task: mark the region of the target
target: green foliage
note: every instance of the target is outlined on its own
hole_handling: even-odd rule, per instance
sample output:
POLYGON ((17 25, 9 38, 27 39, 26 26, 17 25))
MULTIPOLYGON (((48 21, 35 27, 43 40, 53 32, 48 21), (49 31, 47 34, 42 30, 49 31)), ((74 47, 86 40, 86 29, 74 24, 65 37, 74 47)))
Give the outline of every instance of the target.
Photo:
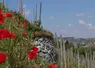
POLYGON ((80 66, 80 68, 84 68, 86 67, 82 64, 81 63, 79 67, 78 67, 78 63, 76 61, 74 64, 75 68, 79 68, 80 66))
MULTIPOLYGON (((0 64, 0 68, 7 68, 5 67, 12 68, 18 68, 22 67, 25 68, 29 68, 34 66, 34 68, 38 68, 39 64, 41 64, 43 62, 42 59, 41 60, 38 56, 36 59, 32 60, 31 61, 28 57, 28 54, 33 46, 31 41, 32 39, 31 40, 32 31, 36 31, 32 29, 36 29, 35 28, 32 24, 29 23, 28 25, 28 29, 24 29, 23 26, 24 26, 24 22, 26 19, 18 13, 14 12, 12 12, 13 14, 13 16, 12 18, 9 18, 5 17, 5 21, 4 24, 0 24, 0 28, 2 29, 6 29, 15 34, 16 34, 16 38, 13 39, 7 38, 3 40, 0 40, 0 53, 7 53, 8 55, 5 63, 4 64, 0 64), (28 34, 25 38, 23 35, 24 31, 25 32, 29 33, 28 34), (19 19, 20 17, 21 22, 22 23, 18 24, 18 20, 16 19, 19 19), (14 16, 15 18, 16 17, 15 21, 13 18, 14 16)), ((42 30, 38 28, 37 30, 42 30)))
POLYGON ((34 24, 30 24, 30 22, 26 19, 24 19, 26 18, 19 13, 20 12, 15 12, 6 8, 4 5, 3 8, 1 3, 0 5, 0 9, 4 10, 3 11, 3 13, 7 12, 7 11, 12 13, 14 15, 12 16, 14 17, 10 18, 5 17, 5 21, 4 24, 0 24, 0 29, 7 29, 8 31, 13 33, 16 34, 16 38, 12 39, 11 38, 7 38, 3 40, 0 40, 0 53, 5 53, 7 54, 7 58, 5 63, 1 64, 0 63, 0 68, 21 68, 19 67, 26 68, 32 68, 30 67, 38 68, 41 63, 43 66, 43 68, 48 68, 48 62, 43 61, 41 58, 42 57, 37 56, 35 59, 31 60, 28 58, 28 54, 33 46, 34 46, 31 41, 32 40, 34 40, 30 37, 32 37, 32 32, 37 31, 43 31, 48 32, 52 34, 52 33, 46 30, 45 31, 41 25, 40 27, 41 23, 38 21, 36 22, 38 27, 37 28, 34 24), (24 24, 24 21, 28 21, 29 22, 28 24, 28 28, 26 29, 23 28, 24 24), (27 32, 27 36, 25 38, 23 35, 24 32, 27 32), (18 20, 19 18, 21 23, 19 24, 18 25, 18 20))

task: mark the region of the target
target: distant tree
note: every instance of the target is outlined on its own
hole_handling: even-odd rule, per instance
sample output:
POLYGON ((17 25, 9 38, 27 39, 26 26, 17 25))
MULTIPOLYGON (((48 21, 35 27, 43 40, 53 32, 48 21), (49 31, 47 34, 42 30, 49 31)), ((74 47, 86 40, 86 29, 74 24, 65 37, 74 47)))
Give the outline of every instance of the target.
POLYGON ((73 44, 71 43, 67 40, 65 43, 65 46, 66 50, 71 48, 72 46, 73 48, 73 44))
POLYGON ((86 44, 88 49, 92 51, 91 52, 95 51, 95 38, 90 38, 84 43, 86 44))

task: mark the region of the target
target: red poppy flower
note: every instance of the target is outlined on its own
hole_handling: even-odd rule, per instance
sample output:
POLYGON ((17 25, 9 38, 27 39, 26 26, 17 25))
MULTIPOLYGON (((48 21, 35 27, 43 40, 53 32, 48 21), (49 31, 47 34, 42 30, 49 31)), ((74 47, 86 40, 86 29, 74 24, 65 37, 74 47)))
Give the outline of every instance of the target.
POLYGON ((27 25, 29 23, 26 21, 25 20, 24 25, 27 25))
POLYGON ((3 14, 0 14, 0 24, 3 24, 4 22, 4 18, 3 14))
POLYGON ((13 33, 9 33, 9 37, 11 38, 15 38, 17 36, 13 33))
POLYGON ((18 24, 20 24, 20 21, 18 21, 18 24))
POLYGON ((0 56, 0 63, 4 63, 6 60, 7 55, 3 53, 1 53, 0 56))
POLYGON ((0 30, 0 39, 4 39, 8 37, 9 35, 9 31, 5 29, 1 29, 3 30, 0 30))
POLYGON ((30 52, 28 55, 29 59, 33 59, 33 56, 30 52))
POLYGON ((33 47, 32 49, 31 47, 31 51, 33 51, 38 52, 38 48, 37 47, 33 47))
POLYGON ((6 29, 1 29, 0 32, 0 38, 1 40, 9 37, 11 38, 15 38, 16 36, 16 35, 10 32, 6 29))
POLYGON ((30 52, 28 55, 28 56, 31 60, 36 57, 37 53, 38 52, 32 51, 34 52, 30 52))
POLYGON ((31 47, 31 51, 28 55, 28 56, 31 60, 36 57, 38 50, 38 48, 37 47, 33 47, 32 49, 31 47))
POLYGON ((26 36, 27 34, 25 31, 23 35, 26 36))
POLYGON ((41 66, 40 64, 39 68, 43 68, 42 64, 41 66))
POLYGON ((56 65, 51 64, 50 63, 49 68, 57 68, 56 65))
POLYGON ((8 13, 7 11, 6 16, 7 17, 12 17, 12 13, 8 13))
POLYGON ((22 27, 26 29, 28 27, 25 25, 22 27))
POLYGON ((0 10, 0 15, 2 12, 2 10, 0 10))

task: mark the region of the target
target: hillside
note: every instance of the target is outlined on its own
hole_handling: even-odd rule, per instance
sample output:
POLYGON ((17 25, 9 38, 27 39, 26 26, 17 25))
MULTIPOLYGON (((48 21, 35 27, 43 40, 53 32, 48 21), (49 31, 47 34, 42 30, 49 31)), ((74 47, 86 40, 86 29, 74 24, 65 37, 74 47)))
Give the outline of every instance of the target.
POLYGON ((74 43, 74 42, 81 43, 87 42, 85 41, 88 39, 80 38, 69 37, 65 37, 62 39, 70 41, 74 43))
MULTIPOLYGON (((62 37, 63 40, 67 40, 73 43, 84 43, 89 39, 80 38, 68 37, 62 37)), ((60 39, 60 37, 57 38, 60 39)))
MULTIPOLYGON (((4 55, 4 59, 3 56, 0 60, 0 63, 4 63, 5 64, 1 64, 0 67, 1 68, 29 68, 33 67, 34 68, 39 68, 37 67, 41 64, 43 64, 44 68, 48 62, 43 61, 42 58, 43 57, 40 57, 38 53, 40 49, 39 49, 37 45, 39 44, 34 44, 35 42, 39 43, 38 42, 40 38, 43 39, 47 40, 45 41, 41 41, 41 45, 44 45, 42 46, 41 55, 43 51, 44 48, 44 50, 46 50, 45 56, 46 55, 50 58, 51 53, 54 53, 54 57, 55 55, 54 51, 54 47, 52 46, 53 41, 52 38, 53 40, 53 35, 50 31, 43 29, 43 27, 41 25, 40 20, 34 20, 34 22, 32 25, 20 12, 16 12, 11 10, 7 8, 3 5, 0 2, 0 56, 4 55), (51 52, 47 52, 49 51, 45 49, 47 47, 52 48, 48 50, 51 52), (38 37, 38 40, 35 41, 35 39, 37 39, 38 37), (4 61, 1 60, 3 57, 4 61), (34 52, 32 50, 33 48, 34 52), (47 45, 46 47, 44 46, 47 45), (36 52, 35 50, 36 48, 36 52)), ((51 56, 51 58, 50 61, 52 58, 51 56)), ((44 54, 43 52, 43 56, 44 54)))

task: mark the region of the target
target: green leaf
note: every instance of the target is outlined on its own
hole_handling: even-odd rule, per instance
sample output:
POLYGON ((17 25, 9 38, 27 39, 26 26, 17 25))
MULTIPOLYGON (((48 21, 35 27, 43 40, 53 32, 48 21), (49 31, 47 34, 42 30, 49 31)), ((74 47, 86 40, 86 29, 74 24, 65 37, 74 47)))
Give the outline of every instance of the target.
POLYGON ((0 51, 5 52, 7 51, 7 48, 1 48, 0 51))

